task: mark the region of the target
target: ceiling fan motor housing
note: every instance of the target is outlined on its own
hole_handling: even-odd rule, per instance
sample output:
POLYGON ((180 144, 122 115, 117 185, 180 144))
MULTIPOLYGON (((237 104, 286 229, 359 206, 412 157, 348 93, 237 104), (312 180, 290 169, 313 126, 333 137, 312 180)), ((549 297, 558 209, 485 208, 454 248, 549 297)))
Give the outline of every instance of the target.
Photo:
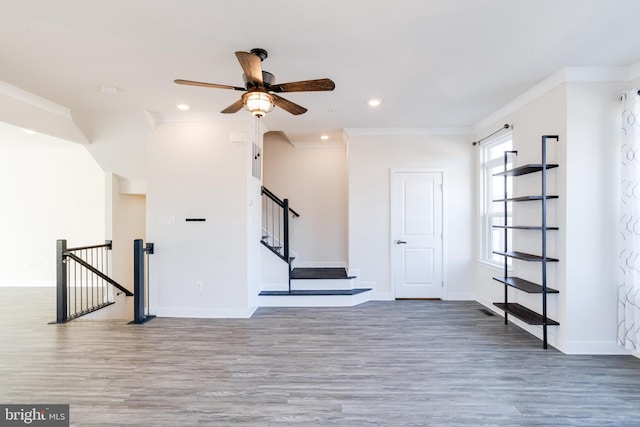
MULTIPOLYGON (((276 79, 274 75, 273 74, 263 70, 262 73, 263 83, 264 87, 268 89, 271 85, 275 84, 276 79)), ((242 76, 243 81, 246 88, 249 89, 253 87, 255 87, 252 82, 251 83, 244 72, 242 76)))

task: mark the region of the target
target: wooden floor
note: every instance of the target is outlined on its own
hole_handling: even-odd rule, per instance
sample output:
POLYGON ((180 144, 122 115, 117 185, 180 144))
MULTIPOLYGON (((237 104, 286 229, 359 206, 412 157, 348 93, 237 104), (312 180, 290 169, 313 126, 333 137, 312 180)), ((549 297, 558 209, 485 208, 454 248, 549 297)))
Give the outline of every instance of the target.
POLYGON ((540 341, 514 326, 505 327, 499 317, 486 316, 478 303, 425 301, 370 302, 353 308, 260 308, 250 320, 206 320, 158 318, 144 325, 128 325, 123 322, 74 322, 64 325, 47 325, 54 317, 54 289, 0 288, 0 403, 70 403, 71 425, 114 426, 541 426, 640 426, 640 360, 629 356, 566 356, 553 349, 541 350, 540 341))

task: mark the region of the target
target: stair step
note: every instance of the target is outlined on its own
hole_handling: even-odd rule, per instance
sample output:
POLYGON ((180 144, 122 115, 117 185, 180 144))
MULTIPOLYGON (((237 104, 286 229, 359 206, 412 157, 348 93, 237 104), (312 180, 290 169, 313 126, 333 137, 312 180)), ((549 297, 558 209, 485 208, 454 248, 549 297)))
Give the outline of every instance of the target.
POLYGON ((300 290, 316 290, 320 289, 327 290, 347 290, 357 288, 357 280, 354 278, 348 279, 291 279, 291 289, 300 290))
POLYGON ((262 307, 352 307, 370 301, 372 297, 372 289, 350 289, 348 290, 302 290, 289 292, 287 291, 262 291, 258 297, 258 305, 262 307))
POLYGON ((294 268, 291 273, 291 280, 302 279, 351 279, 356 277, 354 276, 348 276, 344 268, 294 268))
POLYGON ((371 288, 358 288, 356 289, 330 289, 308 290, 291 290, 290 292, 285 290, 283 291, 261 291, 259 295, 262 296, 319 296, 342 295, 356 295, 361 293, 366 292, 371 290, 371 288))

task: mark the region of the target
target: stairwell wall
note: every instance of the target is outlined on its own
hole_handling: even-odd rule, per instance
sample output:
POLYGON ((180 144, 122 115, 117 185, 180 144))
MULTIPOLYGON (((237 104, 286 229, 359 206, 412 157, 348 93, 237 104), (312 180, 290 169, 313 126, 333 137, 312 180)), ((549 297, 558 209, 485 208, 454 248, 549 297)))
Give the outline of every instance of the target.
POLYGON ((291 207, 302 215, 297 218, 290 218, 290 245, 296 256, 294 263, 295 267, 347 267, 347 246, 348 239, 347 224, 348 186, 346 148, 345 143, 321 143, 307 144, 297 147, 277 133, 265 135, 264 160, 264 185, 281 199, 288 198, 291 207))

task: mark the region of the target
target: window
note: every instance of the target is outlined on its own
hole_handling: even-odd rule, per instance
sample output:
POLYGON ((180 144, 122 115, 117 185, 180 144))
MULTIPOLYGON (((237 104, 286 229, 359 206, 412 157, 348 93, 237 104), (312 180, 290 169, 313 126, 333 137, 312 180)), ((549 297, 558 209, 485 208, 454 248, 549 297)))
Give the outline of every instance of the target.
MULTIPOLYGON (((504 177, 494 177, 493 174, 504 171, 504 152, 512 149, 512 134, 498 136, 482 145, 480 159, 482 203, 481 210, 482 231, 481 260, 497 266, 503 266, 503 257, 492 253, 495 251, 504 251, 505 228, 493 228, 493 225, 504 225, 504 203, 494 201, 504 199, 504 177)), ((511 225, 511 204, 507 204, 507 222, 511 225)), ((510 198, 511 192, 511 180, 507 180, 507 192, 510 198)), ((513 156, 509 154, 507 168, 511 168, 513 156)), ((507 237, 511 242, 511 229, 506 229, 507 237)), ((509 266, 512 259, 508 258, 509 266)))

